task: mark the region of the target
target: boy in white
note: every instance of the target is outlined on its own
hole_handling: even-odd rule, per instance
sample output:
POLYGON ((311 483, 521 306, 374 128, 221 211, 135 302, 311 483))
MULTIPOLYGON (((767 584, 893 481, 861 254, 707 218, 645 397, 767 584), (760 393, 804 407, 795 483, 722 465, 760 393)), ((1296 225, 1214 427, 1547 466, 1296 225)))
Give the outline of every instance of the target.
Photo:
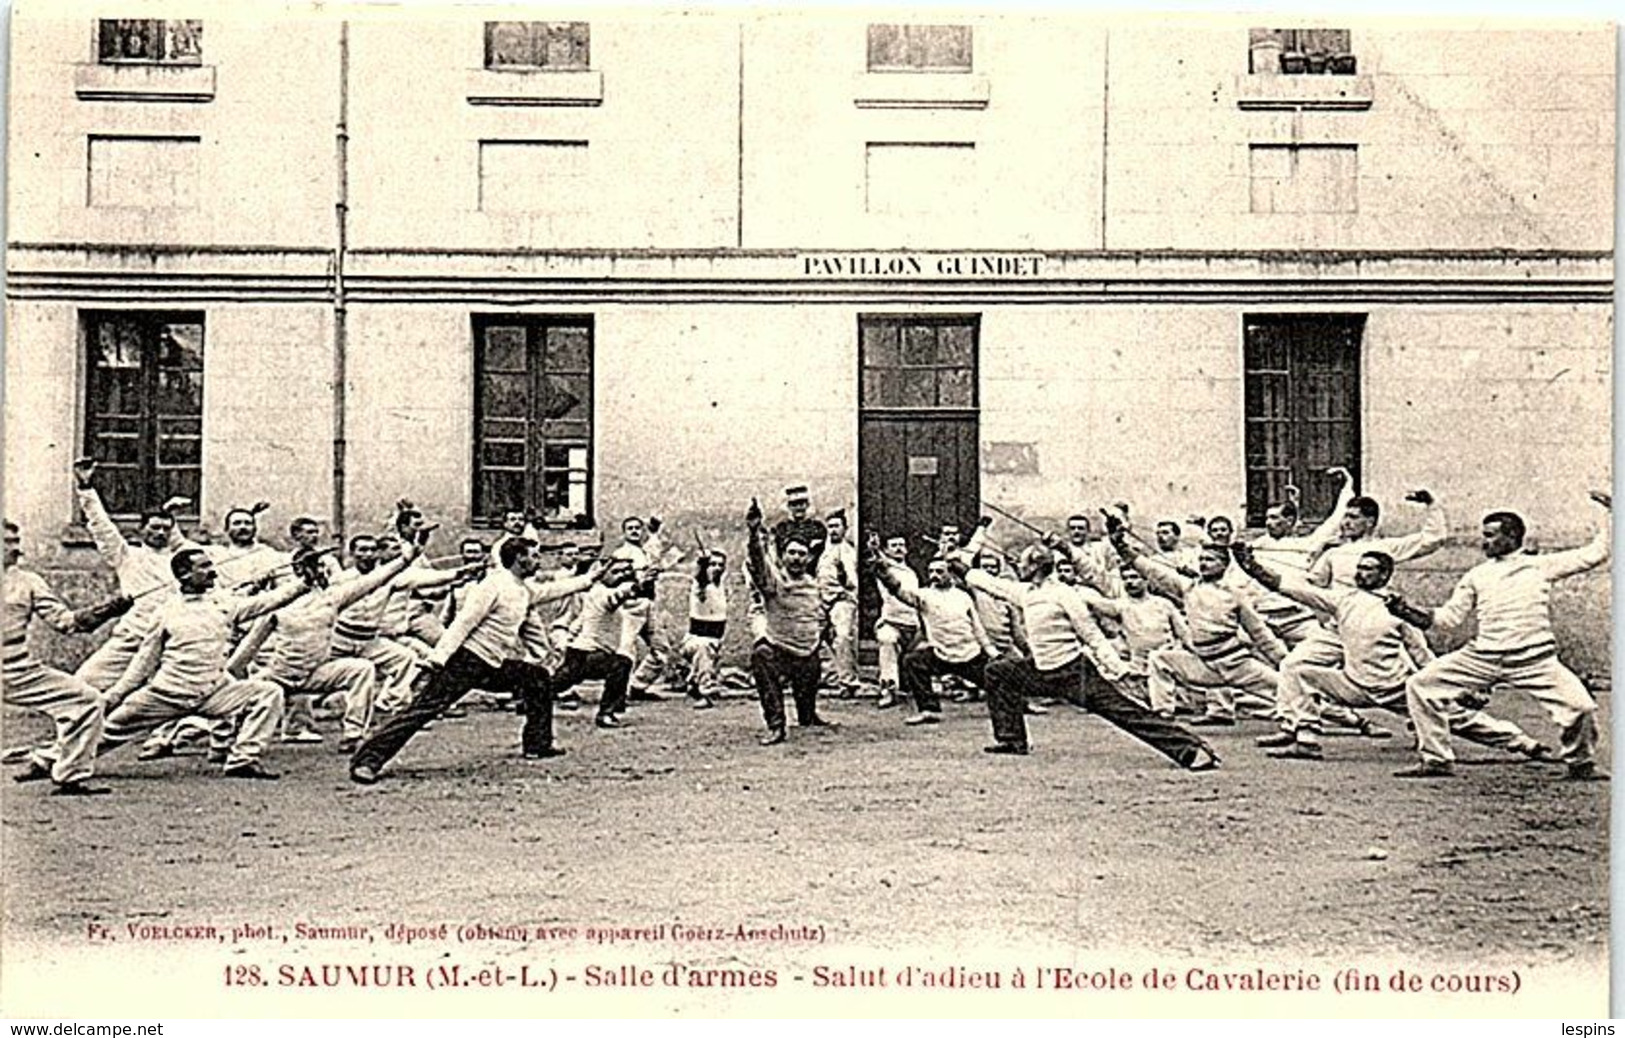
POLYGON ((699 557, 689 601, 688 633, 679 648, 688 668, 688 693, 696 709, 711 708, 720 690, 718 662, 728 614, 728 595, 724 580, 727 556, 717 550, 699 557))

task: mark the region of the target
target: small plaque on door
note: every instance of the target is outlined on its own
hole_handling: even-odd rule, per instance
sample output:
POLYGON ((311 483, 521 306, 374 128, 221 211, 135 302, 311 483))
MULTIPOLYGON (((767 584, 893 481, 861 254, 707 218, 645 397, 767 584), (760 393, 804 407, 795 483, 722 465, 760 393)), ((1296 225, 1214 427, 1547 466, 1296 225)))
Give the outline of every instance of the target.
POLYGON ((938 464, 939 460, 937 456, 908 456, 908 475, 913 476, 936 476, 938 472, 938 464))

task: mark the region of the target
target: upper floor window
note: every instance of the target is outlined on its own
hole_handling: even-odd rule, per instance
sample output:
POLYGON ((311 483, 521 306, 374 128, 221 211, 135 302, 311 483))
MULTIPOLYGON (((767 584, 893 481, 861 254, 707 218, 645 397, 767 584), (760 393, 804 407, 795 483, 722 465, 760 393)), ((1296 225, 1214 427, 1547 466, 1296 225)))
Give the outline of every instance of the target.
POLYGON ((590 28, 587 22, 504 22, 485 22, 485 68, 491 69, 522 70, 526 69, 585 70, 590 68, 590 28))
POLYGON ((871 24, 868 29, 867 67, 869 72, 970 72, 972 68, 972 28, 964 25, 917 25, 871 24))
POLYGON ((189 497, 193 516, 200 498, 204 373, 204 320, 201 312, 95 311, 81 314, 87 350, 85 450, 99 462, 99 483, 109 512, 117 516, 137 515, 175 496, 189 497))
POLYGON ((102 64, 142 63, 146 64, 197 65, 202 63, 201 47, 202 21, 195 19, 168 20, 152 19, 103 19, 98 22, 97 43, 98 60, 102 64))
POLYGON ((1357 62, 1352 50, 1349 29, 1254 29, 1250 30, 1249 69, 1250 73, 1323 74, 1354 75, 1357 71, 1357 62))

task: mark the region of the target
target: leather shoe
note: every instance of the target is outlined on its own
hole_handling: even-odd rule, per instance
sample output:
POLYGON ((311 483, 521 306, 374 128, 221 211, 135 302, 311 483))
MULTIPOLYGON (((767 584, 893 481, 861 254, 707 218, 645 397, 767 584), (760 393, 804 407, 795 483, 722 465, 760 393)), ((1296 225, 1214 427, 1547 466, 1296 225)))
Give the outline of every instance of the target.
POLYGON ((168 744, 157 744, 141 748, 136 755, 137 761, 151 761, 175 756, 174 747, 168 744))
POLYGON ((1280 732, 1271 735, 1259 737, 1255 741, 1255 745, 1261 748, 1272 749, 1287 748, 1296 744, 1297 740, 1294 734, 1289 732, 1280 732))
POLYGON ((800 726, 806 728, 823 728, 833 730, 840 728, 839 723, 824 718, 819 716, 815 716, 809 720, 800 723, 800 726))
POLYGON ((87 796, 104 795, 112 793, 111 788, 90 785, 82 781, 76 780, 69 782, 57 784, 50 790, 50 795, 57 796, 87 796))
POLYGON ((782 728, 774 728, 759 738, 759 744, 764 747, 781 744, 787 742, 787 736, 786 731, 782 728))
POLYGON ((1582 762, 1578 763, 1569 763, 1565 777, 1569 781, 1609 781, 1609 774, 1597 771, 1594 762, 1582 762))
POLYGON ((1322 748, 1317 744, 1296 743, 1283 750, 1267 753, 1269 757, 1276 759, 1320 761, 1324 759, 1322 748))
POLYGON ((626 726, 613 714, 601 714, 595 719, 595 724, 598 728, 609 729, 618 729, 626 726))
POLYGON ((30 762, 29 767, 24 771, 13 776, 14 783, 26 783, 45 780, 51 778, 51 772, 49 768, 43 767, 34 762, 30 762))
POLYGON ((997 755, 1028 755, 1030 750, 1027 744, 1021 743, 1007 743, 1001 742, 984 748, 985 753, 997 755))
POLYGON ((265 780, 276 780, 280 778, 280 774, 266 770, 258 761, 225 769, 222 773, 224 777, 238 779, 265 780))
POLYGON ((357 784, 371 785, 379 782, 379 775, 377 770, 367 765, 358 765, 351 768, 350 775, 351 781, 357 784))
POLYGON ((931 712, 921 712, 905 719, 903 724, 912 726, 925 725, 931 725, 941 723, 941 718, 940 714, 931 712))
POLYGON ((566 754, 566 750, 556 747, 548 747, 538 750, 527 750, 522 753, 522 758, 528 760, 546 759, 560 757, 566 754))
POLYGON ((1189 724, 1193 727, 1236 727, 1237 721, 1232 717, 1207 715, 1193 719, 1189 724))
POLYGON ((1410 767, 1394 772, 1393 777, 1409 779, 1422 779, 1445 778, 1454 776, 1454 767, 1448 762, 1432 762, 1422 761, 1410 767))

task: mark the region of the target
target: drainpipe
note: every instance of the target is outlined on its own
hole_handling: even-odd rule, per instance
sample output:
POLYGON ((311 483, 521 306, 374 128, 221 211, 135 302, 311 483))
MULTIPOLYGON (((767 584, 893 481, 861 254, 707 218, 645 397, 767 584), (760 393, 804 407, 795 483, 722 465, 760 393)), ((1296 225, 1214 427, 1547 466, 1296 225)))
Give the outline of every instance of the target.
POLYGON ((345 271, 348 243, 348 144, 349 22, 341 20, 339 43, 339 98, 335 140, 336 152, 336 197, 335 208, 336 236, 333 271, 333 341, 332 402, 333 458, 332 483, 333 531, 340 545, 346 542, 346 455, 347 305, 345 271))

